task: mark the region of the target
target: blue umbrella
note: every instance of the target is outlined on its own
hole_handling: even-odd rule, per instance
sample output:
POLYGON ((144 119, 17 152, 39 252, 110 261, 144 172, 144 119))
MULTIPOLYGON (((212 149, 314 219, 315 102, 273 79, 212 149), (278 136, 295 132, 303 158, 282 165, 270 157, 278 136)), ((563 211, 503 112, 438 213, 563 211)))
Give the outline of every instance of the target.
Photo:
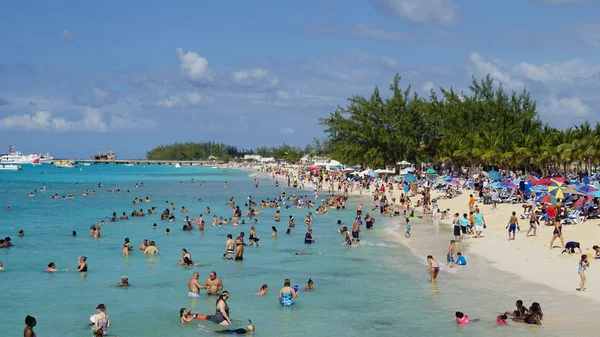
POLYGON ((412 174, 408 174, 404 177, 404 181, 409 182, 416 182, 417 180, 417 178, 412 174))
POLYGON ((497 171, 496 171, 493 170, 488 172, 488 177, 494 180, 498 180, 502 179, 502 175, 497 171))
POLYGON ((373 177, 377 177, 378 175, 377 173, 372 170, 369 170, 367 173, 368 176, 373 177))

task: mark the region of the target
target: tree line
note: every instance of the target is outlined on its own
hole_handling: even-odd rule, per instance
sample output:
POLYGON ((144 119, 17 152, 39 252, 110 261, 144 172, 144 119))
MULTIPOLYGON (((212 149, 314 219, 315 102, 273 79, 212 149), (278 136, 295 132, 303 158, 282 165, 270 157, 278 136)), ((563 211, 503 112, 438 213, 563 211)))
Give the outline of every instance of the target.
POLYGON ((543 122, 537 112, 536 103, 525 88, 521 93, 507 92, 501 84, 496 85, 490 75, 479 81, 473 77, 467 93, 441 88, 439 97, 432 88, 428 97, 421 97, 408 86, 405 90, 400 87, 400 76, 396 75, 389 87, 391 95, 382 99, 379 88, 375 87, 370 97, 354 96, 349 98, 347 106, 340 106, 319 122, 325 127, 326 139, 331 157, 350 165, 361 165, 375 168, 395 165, 397 161, 444 163, 454 166, 522 168, 526 170, 545 169, 565 170, 573 163, 579 163, 582 168, 588 169, 600 163, 600 123, 592 127, 588 122, 560 131, 543 122))
POLYGON ((222 143, 206 141, 207 142, 193 142, 177 143, 169 145, 160 145, 149 151, 146 154, 147 159, 152 160, 208 160, 229 161, 237 159, 242 159, 245 155, 252 154, 259 155, 263 157, 272 157, 278 160, 283 160, 293 163, 299 162, 304 155, 325 155, 327 152, 327 143, 315 138, 312 143, 302 148, 298 146, 283 144, 279 146, 262 146, 252 150, 239 148, 235 146, 222 143))

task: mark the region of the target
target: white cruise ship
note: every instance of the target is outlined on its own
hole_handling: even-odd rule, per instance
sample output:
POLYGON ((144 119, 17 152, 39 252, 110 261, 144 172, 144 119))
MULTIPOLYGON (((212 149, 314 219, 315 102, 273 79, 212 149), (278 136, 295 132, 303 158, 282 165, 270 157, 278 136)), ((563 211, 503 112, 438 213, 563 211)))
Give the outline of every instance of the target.
POLYGON ((18 151, 15 151, 14 145, 9 145, 9 152, 4 154, 0 154, 0 164, 14 164, 18 165, 27 164, 48 164, 52 162, 54 158, 48 155, 42 156, 38 154, 31 154, 25 155, 18 151))

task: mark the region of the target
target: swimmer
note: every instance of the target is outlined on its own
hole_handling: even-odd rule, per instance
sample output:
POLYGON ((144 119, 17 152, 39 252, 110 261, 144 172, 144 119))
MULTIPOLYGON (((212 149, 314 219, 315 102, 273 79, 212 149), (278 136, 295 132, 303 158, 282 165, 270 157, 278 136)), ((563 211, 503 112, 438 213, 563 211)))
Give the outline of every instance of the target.
POLYGON ((272 238, 276 239, 277 237, 277 230, 275 226, 272 226, 272 238))
POLYGON ((83 256, 80 256, 78 259, 78 265, 77 272, 87 272, 88 267, 87 262, 87 257, 83 256))
POLYGON ((313 285, 314 283, 312 279, 310 278, 309 278, 307 286, 306 285, 305 290, 311 290, 313 289, 313 285))
POLYGON ((226 248, 226 252, 223 257, 226 259, 232 259, 232 257, 231 255, 235 254, 235 248, 233 239, 231 234, 227 234, 226 248))
POLYGON ((524 317, 527 312, 527 308, 523 305, 523 301, 521 300, 517 300, 516 303, 516 310, 515 310, 511 312, 505 312, 505 315, 515 317, 524 317))
POLYGON ((154 241, 149 241, 149 246, 144 250, 144 254, 146 255, 150 255, 159 254, 159 251, 157 247, 156 246, 154 241))
POLYGON ((182 260, 182 264, 186 266, 200 266, 200 264, 196 263, 196 264, 186 256, 182 260))
POLYGON ((232 325, 229 316, 230 311, 228 306, 226 302, 229 297, 229 291, 223 291, 219 296, 216 302, 216 308, 215 315, 197 316, 197 319, 204 320, 209 320, 221 325, 232 325))
POLYGON ((72 231, 72 236, 75 237, 77 236, 77 232, 76 231, 72 231))
MULTIPOLYGON (((45 269, 45 272, 56 272, 60 271, 56 268, 56 266, 54 262, 50 262, 48 265, 48 268, 45 269)), ((64 269, 63 271, 68 271, 68 269, 64 269)))
POLYGON ((33 327, 35 327, 37 323, 36 319, 34 317, 27 315, 25 319, 25 322, 26 326, 24 330, 24 337, 35 337, 36 335, 33 330, 33 327))
POLYGON ((508 317, 506 314, 501 314, 497 316, 496 322, 500 325, 508 325, 507 321, 508 317))
POLYGON ((263 284, 260 289, 256 294, 253 295, 258 296, 263 296, 267 293, 268 289, 268 285, 267 284, 263 284))
POLYGON ((170 229, 168 228, 167 227, 164 234, 166 235, 170 235, 170 229))
POLYGON ((4 270, 3 263, 4 262, 0 261, 0 271, 3 271, 4 270))
POLYGON ((103 304, 99 304, 96 309, 97 311, 98 309, 98 314, 94 315, 94 328, 97 329, 101 329, 103 333, 107 331, 107 330, 110 326, 110 318, 108 314, 106 314, 106 306, 103 304))
POLYGON ((23 237, 25 235, 24 230, 20 230, 18 233, 19 238, 20 237, 23 237))
POLYGON ((458 324, 467 324, 473 322, 477 322, 481 320, 479 319, 469 319, 468 316, 461 312, 458 311, 455 313, 457 325, 458 324))
POLYGON ((243 328, 231 329, 224 330, 214 331, 214 333, 219 334, 230 334, 234 335, 245 334, 249 333, 255 330, 255 328, 251 321, 249 325, 243 328))
POLYGON ((128 278, 127 276, 123 276, 121 280, 117 285, 117 286, 122 287, 129 287, 130 285, 129 280, 128 282, 128 278))
POLYGON ((180 311, 180 322, 183 323, 188 323, 193 321, 198 315, 199 314, 194 314, 189 310, 188 310, 185 308, 181 308, 180 311))
POLYGON ((144 239, 142 244, 139 245, 138 249, 140 250, 144 250, 148 247, 149 243, 148 245, 148 239, 144 239))

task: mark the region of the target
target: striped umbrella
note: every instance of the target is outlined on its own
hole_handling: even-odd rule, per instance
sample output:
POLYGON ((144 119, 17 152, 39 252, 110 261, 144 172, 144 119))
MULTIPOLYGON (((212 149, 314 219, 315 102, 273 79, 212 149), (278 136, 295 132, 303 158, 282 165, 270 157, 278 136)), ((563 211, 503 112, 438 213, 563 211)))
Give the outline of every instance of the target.
POLYGON ((557 199, 547 194, 541 196, 536 199, 536 202, 541 203, 549 203, 553 204, 557 202, 557 199))
POLYGON ((548 186, 548 193, 552 196, 558 199, 563 199, 574 190, 568 188, 568 185, 565 184, 561 182, 556 182, 557 181, 554 182, 548 186))

